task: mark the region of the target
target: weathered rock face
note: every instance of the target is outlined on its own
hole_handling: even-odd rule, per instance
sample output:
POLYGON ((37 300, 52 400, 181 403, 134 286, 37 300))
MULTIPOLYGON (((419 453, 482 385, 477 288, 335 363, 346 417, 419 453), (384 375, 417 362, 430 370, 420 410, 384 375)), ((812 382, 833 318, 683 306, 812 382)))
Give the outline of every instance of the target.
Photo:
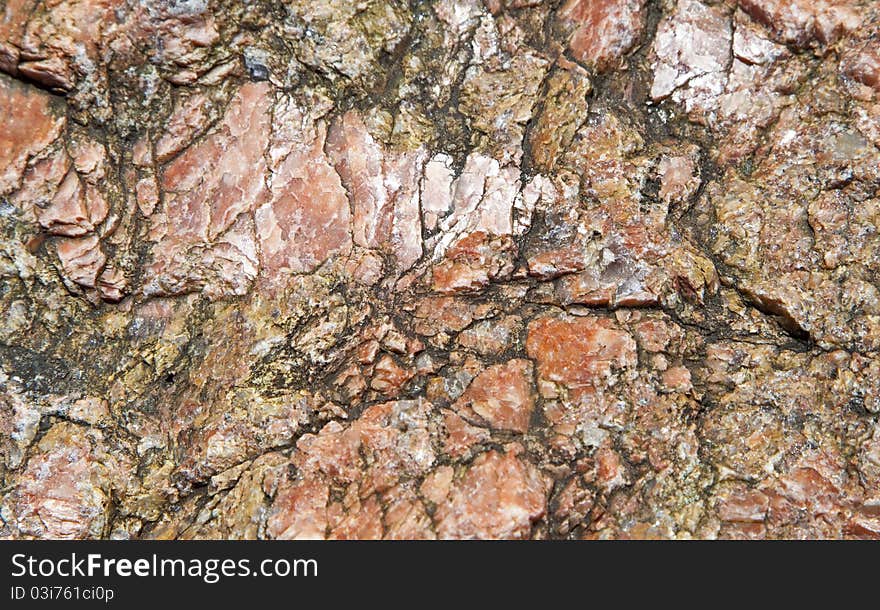
POLYGON ((618 63, 638 42, 643 32, 645 24, 645 0, 568 0, 559 11, 559 17, 564 25, 574 30, 568 43, 572 56, 598 72, 603 72, 618 63))
POLYGON ((3 133, 0 143, 0 166, 0 192, 7 194, 13 191, 20 184, 29 158, 43 152, 59 135, 65 124, 64 117, 57 103, 50 96, 9 79, 4 79, 0 85, 0 105, 4 109, 0 119, 3 133))
POLYGON ((228 1, 9 0, 0 7, 0 538, 880 538, 880 46, 880 5, 872 0, 589 0, 323 1, 275 3, 228 1))

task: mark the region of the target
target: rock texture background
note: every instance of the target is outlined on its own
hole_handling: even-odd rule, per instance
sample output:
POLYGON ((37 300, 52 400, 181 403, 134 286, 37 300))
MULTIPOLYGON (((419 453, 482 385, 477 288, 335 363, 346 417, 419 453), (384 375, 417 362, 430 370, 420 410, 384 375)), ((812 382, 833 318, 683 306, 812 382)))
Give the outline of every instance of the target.
POLYGON ((0 0, 0 538, 826 538, 880 536, 880 196, 880 3, 873 0, 256 0, 0 0))

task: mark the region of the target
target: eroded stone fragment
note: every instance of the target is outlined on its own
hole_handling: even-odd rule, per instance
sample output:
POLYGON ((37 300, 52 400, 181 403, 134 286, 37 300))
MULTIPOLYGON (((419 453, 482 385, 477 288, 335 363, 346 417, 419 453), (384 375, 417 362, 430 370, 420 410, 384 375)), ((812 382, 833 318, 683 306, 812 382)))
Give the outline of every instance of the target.
POLYGON ((817 2, 809 2, 802 0, 739 0, 737 4, 754 19, 769 28, 780 41, 791 44, 805 45, 814 40, 824 44, 832 43, 842 35, 858 27, 861 20, 859 3, 851 0, 821 0, 817 2))
MULTIPOLYGON (((709 107, 724 89, 727 71, 731 62, 730 43, 732 32, 729 16, 721 6, 710 7, 697 0, 680 0, 676 5, 675 13, 660 23, 654 45, 654 51, 658 59, 655 69, 651 92, 652 99, 658 100, 673 94, 683 86, 691 91, 686 98, 687 110, 709 107)), ((684 97, 680 92, 677 97, 684 97)))
POLYGON ((546 317, 537 319, 530 324, 528 330, 527 349, 529 356, 537 361, 540 380, 560 384, 573 389, 602 386, 611 382, 613 373, 634 366, 637 362, 635 341, 627 332, 621 330, 608 318, 591 317, 546 317))
POLYGON ((575 58, 600 72, 612 67, 638 42, 644 28, 645 12, 645 4, 643 0, 569 0, 560 9, 559 16, 563 21, 573 25, 574 31, 569 40, 569 49, 575 58))
POLYGON ((520 359, 510 361, 504 364, 491 366, 474 379, 453 407, 460 414, 475 420, 484 422, 494 428, 524 433, 528 430, 534 403, 532 384, 533 367, 529 361, 520 359))
POLYGON ((24 85, 4 76, 0 76, 0 106, 3 110, 0 114, 0 195, 8 193, 19 184, 26 165, 30 157, 37 154, 58 137, 65 123, 63 115, 56 111, 49 95, 35 88, 24 85))
POLYGON ((494 450, 478 456, 468 468, 455 479, 444 486, 448 489, 442 494, 438 491, 434 497, 437 507, 435 514, 438 535, 443 538, 459 538, 506 539, 527 537, 533 523, 546 512, 546 498, 547 482, 535 467, 516 456, 516 448, 511 447, 504 454, 494 450))
POLYGON ((124 455, 109 454, 107 442, 100 432, 92 432, 71 423, 58 423, 38 443, 36 453, 29 461, 14 496, 15 502, 12 508, 15 526, 21 534, 38 538, 65 539, 100 538, 107 535, 114 503, 113 494, 123 490, 130 466, 124 455))

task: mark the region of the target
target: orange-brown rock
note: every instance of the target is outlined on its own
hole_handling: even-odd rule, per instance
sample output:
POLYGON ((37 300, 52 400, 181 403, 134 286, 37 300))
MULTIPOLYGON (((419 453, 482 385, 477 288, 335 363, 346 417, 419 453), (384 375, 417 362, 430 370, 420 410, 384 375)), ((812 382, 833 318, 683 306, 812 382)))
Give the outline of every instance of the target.
POLYGON ((636 45, 644 29, 645 17, 645 4, 643 0, 568 0, 561 8, 559 14, 561 19, 574 25, 574 31, 568 43, 571 53, 577 60, 586 64, 598 72, 602 72, 612 67, 629 51, 636 45))
POLYGON ((504 454, 493 450, 477 457, 466 470, 444 486, 443 492, 435 492, 437 534, 444 538, 527 538, 533 523, 545 514, 548 482, 534 466, 518 457, 516 448, 510 447, 504 454))
POLYGON ((473 421, 482 422, 495 429, 524 433, 528 430, 534 404, 533 375, 533 368, 530 360, 516 359, 505 363, 489 367, 475 378, 453 406, 458 413, 473 421))
POLYGON ((26 165, 31 157, 39 153, 58 137, 65 123, 63 115, 57 111, 53 102, 49 95, 34 88, 15 82, 8 78, 0 76, 0 105, 4 110, 0 117, 0 178, 0 194, 9 193, 20 181, 26 165))
POLYGON ((110 531, 114 494, 125 491, 128 465, 125 455, 109 455, 106 441, 100 432, 87 430, 70 423, 58 423, 38 442, 37 451, 23 473, 21 484, 14 495, 15 503, 12 507, 21 534, 31 537, 57 539, 102 538, 110 531))
POLYGON ((532 322, 528 327, 527 352, 538 364, 538 375, 541 381, 565 386, 572 389, 602 386, 612 381, 615 373, 633 367, 637 362, 636 345, 630 333, 620 329, 608 318, 592 317, 543 317, 532 322))

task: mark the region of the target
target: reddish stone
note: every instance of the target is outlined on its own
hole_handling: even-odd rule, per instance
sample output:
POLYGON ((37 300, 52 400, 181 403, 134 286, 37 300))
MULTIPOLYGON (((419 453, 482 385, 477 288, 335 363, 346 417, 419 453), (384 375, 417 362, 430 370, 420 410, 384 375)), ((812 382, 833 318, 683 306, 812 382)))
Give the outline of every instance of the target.
POLYGON ((182 4, 157 3, 153 4, 138 3, 125 6, 125 12, 121 11, 120 24, 114 35, 106 42, 120 57, 117 61, 136 61, 143 57, 162 68, 169 81, 177 85, 192 85, 201 75, 210 76, 209 70, 215 67, 210 52, 212 47, 220 38, 218 18, 221 13, 210 9, 208 4, 202 1, 182 4))
MULTIPOLYGON (((460 175, 450 183, 449 161, 444 159, 443 164, 434 174, 436 182, 423 186, 424 210, 430 210, 431 214, 426 214, 426 223, 430 228, 437 215, 450 202, 446 193, 451 189, 451 210, 437 225, 441 232, 428 242, 435 249, 435 255, 440 256, 459 239, 467 240, 470 234, 480 234, 502 238, 512 235, 515 231, 513 217, 519 189, 521 173, 518 167, 511 165, 503 165, 496 159, 487 155, 475 152, 468 155, 460 175)), ((439 160, 436 156, 427 166, 439 160)))
POLYGON ((528 431, 534 403, 533 386, 532 382, 533 368, 530 360, 516 359, 503 364, 491 366, 475 378, 452 408, 460 414, 497 429, 524 433, 528 431))
POLYGON ((0 77, 0 108, 4 109, 0 116, 0 194, 9 193, 20 181, 26 164, 31 157, 41 151, 57 138, 65 124, 64 115, 55 111, 51 96, 35 88, 18 83, 4 77, 0 77))
POLYGON ((71 419, 87 423, 91 425, 96 425, 105 424, 110 416, 109 407, 108 402, 104 399, 93 397, 85 397, 73 403, 69 408, 67 414, 71 419))
POLYGON ((635 329, 635 335, 640 346, 645 350, 652 353, 662 352, 666 349, 675 334, 677 334, 678 328, 662 320, 652 319, 647 319, 636 324, 635 329))
POLYGON ((845 57, 841 64, 842 70, 845 75, 873 89, 880 93, 880 49, 867 46, 861 50, 861 51, 845 57))
POLYGON ((848 538, 867 540, 880 540, 880 519, 865 517, 860 515, 853 518, 848 524, 845 532, 848 538))
POLYGON ((271 521, 272 533, 281 536, 323 536, 323 528, 330 527, 329 536, 338 538, 353 537, 381 538, 385 535, 381 520, 382 508, 373 494, 402 493, 396 489, 402 482, 426 474, 434 462, 435 455, 426 426, 427 403, 421 400, 391 402, 369 407, 349 428, 332 421, 316 435, 308 434, 299 439, 292 459, 300 478, 290 482, 273 504, 271 521), (331 502, 327 496, 327 484, 348 488, 343 502, 331 502))
POLYGON ((589 520, 589 516, 595 504, 595 494, 585 486, 581 477, 573 477, 555 497, 553 516, 559 523, 557 530, 560 535, 565 535, 578 526, 586 524, 589 520))
POLYGON ((721 496, 718 508, 718 517, 724 521, 743 523, 759 523, 766 520, 769 505, 769 501, 766 495, 758 490, 738 487, 732 491, 721 496))
POLYGON ((168 202, 165 211, 175 235, 179 238, 191 237, 212 240, 229 228, 239 214, 253 208, 265 197, 264 175, 266 168, 263 156, 268 143, 270 90, 265 84, 247 84, 242 87, 228 109, 221 128, 204 141, 191 148, 167 166, 164 172, 162 186, 168 202))
POLYGON ((880 533, 880 291, 879 199, 878 5, 863 0, 667 1, 650 6, 638 0, 458 0, 413 13, 413 4, 288 1, 285 19, 271 19, 253 3, 10 0, 0 4, 0 70, 66 93, 61 97, 0 77, 0 226, 0 344, 14 346, 0 369, 0 536, 150 538, 870 538, 880 533))
POLYGON ((97 236, 91 236, 80 238, 60 238, 57 242, 56 250, 62 266, 65 276, 74 282, 88 288, 95 288, 97 279, 106 262, 106 258, 99 244, 97 236))
POLYGON ((108 535, 114 493, 123 491, 127 465, 123 456, 106 455, 107 448, 101 434, 70 423, 60 423, 52 427, 38 444, 36 454, 30 459, 15 493, 16 503, 14 508, 18 530, 24 535, 48 539, 67 539, 100 538, 108 535))
POLYGON ((455 468, 445 465, 437 468, 426 476, 419 489, 422 496, 432 504, 439 504, 445 500, 451 488, 455 474, 455 468))
POLYGON ((700 184, 700 180, 696 175, 696 164, 692 158, 685 156, 664 157, 657 168, 661 178, 661 183, 659 195, 666 203, 686 201, 689 197, 695 193, 700 184))
POLYGON ((145 216, 150 216, 155 210, 159 202, 159 190, 156 181, 153 177, 140 179, 136 184, 135 191, 138 207, 141 213, 145 216))
POLYGON ((346 193, 338 175, 323 153, 325 129, 324 125, 317 125, 314 140, 294 148, 279 165, 272 183, 272 201, 259 207, 255 215, 257 235, 266 272, 271 275, 281 272, 299 273, 312 271, 331 256, 348 249, 351 243, 351 236, 349 231, 350 209, 346 193))
POLYGON ((429 297, 420 301, 413 315, 417 319, 416 331, 423 335, 434 336, 441 332, 456 332, 465 329, 474 319, 477 308, 466 301, 455 297, 447 296, 445 297, 429 297))
POLYGON ((767 538, 767 531, 765 525, 758 523, 729 522, 723 524, 718 533, 718 537, 723 539, 738 540, 762 540, 767 538))
POLYGON ((255 276, 259 262, 250 214, 261 203, 269 198, 265 182, 267 169, 264 156, 269 135, 270 88, 264 84, 247 84, 242 87, 230 104, 220 126, 204 140, 186 150, 165 168, 160 186, 165 194, 163 214, 153 220, 158 242, 152 249, 153 261, 147 268, 148 283, 143 290, 149 295, 185 293, 206 287, 211 294, 243 294, 255 276))
POLYGON ((374 540, 383 538, 384 528, 382 521, 383 512, 381 504, 374 494, 365 499, 353 498, 350 502, 347 497, 342 503, 333 503, 329 510, 331 518, 331 530, 328 538, 338 540, 374 540))
POLYGON ((391 231, 392 212, 383 174, 383 151, 368 132, 359 114, 354 111, 349 111, 331 125, 326 144, 330 157, 349 194, 352 207, 352 233, 354 244, 369 248, 376 248, 389 239, 391 231))
POLYGON ((816 516, 839 510, 840 506, 839 498, 841 494, 841 490, 813 467, 802 467, 794 470, 780 479, 775 491, 796 505, 809 509, 810 514, 816 516))
POLYGON ((422 500, 417 496, 416 492, 408 488, 397 487, 383 497, 386 507, 384 515, 385 539, 394 540, 409 540, 436 539, 435 535, 431 528, 432 524, 422 500))
POLYGON ((446 294, 475 291, 484 288, 492 281, 503 278, 512 272, 513 264, 514 244, 508 236, 497 237, 481 232, 475 232, 459 240, 447 251, 445 260, 434 266, 432 274, 432 288, 437 292, 446 294))
POLYGON ((17 66, 20 56, 21 38, 28 20, 38 0, 7 0, 0 14, 0 70, 15 76, 17 70, 17 66))
MULTIPOLYGON (((451 485, 447 495, 438 502, 434 517, 438 536, 442 538, 452 538, 507 539, 528 537, 533 523, 546 513, 548 482, 534 466, 518 457, 513 449, 503 454, 493 450, 478 456, 466 470, 451 485)), ((439 493, 434 497, 439 501, 439 493)))
POLYGON ((582 271, 586 265, 583 248, 579 245, 547 251, 531 256, 528 261, 529 274, 542 279, 552 279, 556 277, 582 271))
POLYGON ((358 112, 349 111, 331 125, 327 138, 326 149, 349 195, 352 209, 352 233, 354 244, 369 248, 381 248, 394 255, 399 270, 409 269, 422 255, 421 222, 419 207, 419 182, 422 173, 423 155, 418 151, 406 153, 388 151, 372 138, 358 112))
POLYGON ((376 363, 374 370, 373 377, 370 383, 371 388, 385 394, 391 394, 400 390, 401 387, 413 376, 412 372, 400 366, 395 362, 394 358, 386 354, 376 363))
POLYGON ((286 486, 279 491, 273 504, 272 512, 267 521, 267 533, 271 538, 285 540, 310 539, 324 539, 327 533, 328 521, 326 510, 328 499, 328 486, 318 480, 306 480, 286 486))
POLYGON ((119 302, 128 291, 128 281, 121 269, 109 263, 98 278, 96 287, 103 300, 110 302, 119 302))
POLYGON ((616 451, 607 448, 603 448, 598 450, 595 456, 596 468, 596 478, 598 483, 607 494, 618 487, 628 484, 625 467, 619 455, 616 451))
POLYGON ((668 369, 662 373, 662 379, 664 387, 670 391, 687 392, 693 389, 690 372, 686 367, 680 366, 676 366, 668 369))
POLYGON ((79 77, 94 69, 94 62, 99 59, 99 50, 104 48, 105 36, 111 36, 115 18, 115 10, 122 6, 121 0, 64 0, 47 4, 44 10, 34 11, 34 2, 20 1, 7 3, 5 19, 11 21, 6 32, 0 31, 4 40, 10 43, 5 69, 11 73, 19 74, 50 88, 66 91, 74 87, 79 77))
POLYGON ((575 29, 569 41, 569 47, 573 56, 579 61, 584 62, 598 72, 602 72, 612 67, 628 52, 633 48, 640 38, 644 28, 645 12, 645 0, 568 0, 559 11, 560 18, 575 25, 575 29))
POLYGON ((105 168, 107 161, 107 152, 105 147, 100 143, 94 140, 85 138, 74 138, 70 144, 69 151, 76 171, 86 176, 90 184, 94 184, 106 176, 105 168))
POLYGON ((107 216, 109 208, 102 194, 94 187, 90 185, 84 185, 76 172, 70 171, 60 185, 49 207, 39 213, 39 223, 53 234, 71 237, 82 236, 94 230, 107 216))
POLYGON ((206 111, 210 104, 209 98, 205 94, 196 93, 179 103, 165 124, 164 129, 154 145, 154 151, 149 158, 138 159, 139 155, 135 154, 135 163, 142 165, 148 165, 152 163, 152 158, 161 163, 165 162, 181 151, 185 149, 198 133, 206 128, 209 122, 209 117, 206 111))
POLYGON ((541 379, 574 388, 603 385, 608 383, 613 372, 635 366, 637 359, 635 340, 625 331, 619 330, 613 322, 605 318, 589 317, 566 317, 559 318, 543 317, 530 322, 528 329, 527 348, 528 355, 538 362, 538 372, 541 379))
POLYGON ((443 439, 443 451, 453 458, 465 458, 471 456, 474 448, 489 441, 491 436, 488 431, 470 424, 454 412, 443 410, 443 425, 446 434, 443 439))
POLYGON ((425 227, 429 230, 435 230, 441 217, 449 212, 453 207, 454 179, 454 173, 451 167, 451 159, 446 155, 436 155, 425 164, 424 175, 421 193, 421 204, 425 227))
POLYGON ((696 0, 679 0, 674 13, 668 16, 660 23, 654 43, 654 52, 659 60, 655 66, 651 95, 654 100, 665 98, 681 87, 688 86, 687 110, 710 108, 724 89, 727 71, 731 62, 730 45, 732 34, 730 19, 720 7, 709 7, 696 0))
POLYGON ((426 154, 421 150, 394 154, 386 153, 385 166, 385 187, 393 205, 393 222, 387 250, 393 255, 398 271, 409 270, 422 256, 423 252, 421 216, 420 212, 419 185, 426 154))

